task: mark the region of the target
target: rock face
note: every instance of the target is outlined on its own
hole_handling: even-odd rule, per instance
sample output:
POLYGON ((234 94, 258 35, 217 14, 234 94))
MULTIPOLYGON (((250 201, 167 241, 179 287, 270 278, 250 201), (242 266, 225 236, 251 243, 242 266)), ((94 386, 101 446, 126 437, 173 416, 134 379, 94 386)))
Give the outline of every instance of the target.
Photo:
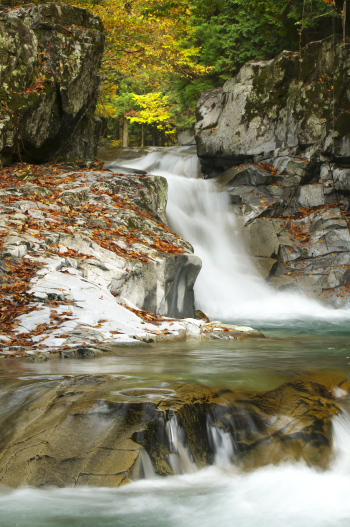
POLYGON ((146 176, 117 175, 107 171, 92 170, 74 171, 42 166, 38 168, 22 164, 17 173, 12 167, 3 170, 3 178, 0 184, 1 201, 0 246, 0 294, 8 316, 2 312, 2 338, 11 340, 17 333, 19 340, 29 338, 27 345, 41 342, 45 334, 45 345, 61 345, 67 338, 71 344, 99 342, 128 335, 145 339, 149 330, 157 332, 154 325, 148 324, 120 304, 169 317, 195 317, 193 286, 201 265, 200 259, 194 255, 191 246, 168 229, 165 218, 167 195, 167 181, 162 177, 146 176), (69 317, 61 316, 62 312, 70 313, 69 317), (38 324, 42 330, 38 339, 38 324))
POLYGON ((288 460, 304 460, 308 465, 326 468, 331 460, 332 450, 332 417, 341 411, 332 391, 340 384, 342 393, 349 389, 349 384, 344 378, 330 379, 301 378, 292 380, 269 392, 233 392, 229 390, 214 391, 199 385, 189 385, 173 382, 165 386, 138 381, 136 388, 132 380, 114 375, 52 375, 33 377, 3 377, 0 381, 0 423, 2 432, 0 443, 0 483, 8 487, 54 485, 59 487, 88 485, 116 487, 130 481, 154 474, 165 475, 194 471, 209 464, 216 463, 226 466, 233 464, 244 470, 288 460))
POLYGON ((219 176, 219 181, 226 186, 237 212, 241 215, 244 234, 250 254, 254 256, 263 275, 277 288, 297 289, 338 307, 349 304, 350 295, 350 233, 349 229, 350 207, 350 95, 347 80, 350 70, 349 45, 327 41, 310 43, 301 53, 283 52, 272 61, 246 64, 234 79, 227 81, 223 88, 204 93, 198 105, 197 143, 203 171, 207 177, 219 176))
POLYGON ((45 3, 38 5, 30 4, 10 10, 0 10, 0 101, 1 116, 0 127, 0 154, 2 163, 7 164, 14 158, 37 162, 47 161, 59 157, 92 159, 96 153, 98 139, 103 127, 102 121, 94 115, 99 81, 98 72, 104 46, 103 25, 99 18, 86 10, 61 3, 45 3))

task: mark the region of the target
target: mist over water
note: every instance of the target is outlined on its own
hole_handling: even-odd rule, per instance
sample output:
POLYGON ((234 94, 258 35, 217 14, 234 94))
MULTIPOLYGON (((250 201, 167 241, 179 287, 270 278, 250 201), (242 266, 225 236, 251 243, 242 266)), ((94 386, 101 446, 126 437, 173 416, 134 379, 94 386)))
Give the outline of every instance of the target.
POLYGON ((332 323, 350 319, 350 309, 335 309, 326 307, 302 294, 276 291, 265 282, 255 267, 244 246, 238 223, 230 203, 229 195, 213 180, 204 180, 199 177, 200 173, 199 162, 193 147, 157 149, 142 158, 124 163, 125 166, 146 170, 150 173, 166 177, 169 185, 169 194, 167 210, 168 221, 171 228, 192 244, 195 254, 201 258, 203 266, 195 285, 195 293, 196 307, 204 312, 210 317, 227 321, 232 320, 260 321, 264 322, 311 318, 325 320, 332 323))

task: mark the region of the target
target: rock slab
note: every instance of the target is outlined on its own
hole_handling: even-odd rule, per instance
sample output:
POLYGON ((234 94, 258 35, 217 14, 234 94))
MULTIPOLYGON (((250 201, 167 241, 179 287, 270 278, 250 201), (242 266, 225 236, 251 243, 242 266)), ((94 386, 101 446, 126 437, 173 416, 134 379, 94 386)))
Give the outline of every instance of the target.
POLYGON ((215 391, 204 386, 173 382, 165 384, 161 383, 128 379, 114 375, 61 375, 23 376, 17 378, 9 376, 0 378, 0 421, 2 433, 0 443, 0 483, 11 488, 27 485, 38 487, 52 485, 60 487, 84 486, 116 487, 146 476, 145 456, 148 462, 148 473, 163 476, 192 471, 217 462, 226 468, 232 464, 242 470, 250 470, 268 464, 304 460, 308 465, 326 469, 332 460, 332 418, 341 411, 335 394, 340 390, 345 398, 349 394, 349 383, 343 378, 320 380, 313 377, 294 379, 268 392, 243 392, 224 389, 215 391), (232 443, 232 450, 225 461, 218 462, 217 455, 222 442, 221 436, 232 443))

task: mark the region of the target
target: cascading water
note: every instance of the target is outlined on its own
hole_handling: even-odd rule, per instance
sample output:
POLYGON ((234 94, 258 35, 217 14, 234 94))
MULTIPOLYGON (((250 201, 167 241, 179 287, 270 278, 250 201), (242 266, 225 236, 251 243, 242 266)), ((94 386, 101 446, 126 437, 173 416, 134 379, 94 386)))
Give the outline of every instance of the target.
POLYGON ((80 487, 64 489, 55 488, 39 489, 24 488, 0 493, 0 525, 7 527, 45 527, 50 524, 55 527, 74 526, 94 527, 99 524, 105 527, 134 527, 139 524, 145 527, 215 527, 231 527, 236 524, 242 527, 338 527, 348 527, 350 523, 350 451, 350 416, 345 412, 334 419, 334 449, 336 456, 330 470, 322 472, 300 463, 276 466, 270 465, 248 473, 241 473, 232 466, 224 470, 219 466, 212 466, 194 473, 167 478, 145 479, 117 489, 80 487))
POLYGON ((197 471, 196 465, 192 458, 190 450, 185 444, 185 432, 179 424, 175 411, 169 410, 168 420, 165 427, 170 449, 169 460, 170 466, 172 467, 174 474, 184 474, 193 473, 197 471))
MULTIPOLYGON (((150 455, 130 438, 121 444, 120 456, 140 454, 134 470, 137 481, 119 488, 76 486, 74 477, 69 488, 40 488, 0 489, 0 527, 95 527, 101 525, 105 527, 180 527, 233 527, 350 527, 350 417, 345 384, 333 394, 345 408, 341 414, 333 418, 333 459, 327 470, 312 468, 301 462, 266 466, 245 472, 237 467, 242 443, 249 442, 249 433, 242 439, 239 428, 255 433, 255 423, 247 419, 229 419, 225 412, 219 415, 211 410, 205 427, 204 417, 198 429, 201 435, 207 433, 202 444, 209 445, 210 466, 197 470, 187 444, 186 435, 175 413, 169 411, 167 424, 160 422, 162 446, 168 448, 164 458, 178 475, 167 477, 155 477, 150 455)), ((103 393, 104 384, 96 373, 109 373, 118 383, 122 375, 133 388, 137 405, 149 404, 134 387, 155 384, 164 390, 163 383, 173 379, 183 385, 193 382, 233 389, 263 391, 272 389, 287 381, 297 372, 340 369, 347 374, 350 355, 349 330, 344 324, 329 332, 298 339, 193 343, 176 343, 162 347, 120 350, 119 354, 93 359, 28 363, 5 361, 10 373, 7 382, 11 380, 11 371, 26 373, 31 386, 38 382, 40 394, 57 373, 70 376, 90 374, 106 402, 120 396, 121 390, 103 393)), ((273 319, 304 318, 311 313, 322 321, 349 317, 349 311, 328 309, 301 296, 278 293, 268 287, 257 273, 246 253, 226 194, 214 182, 198 179, 198 161, 192 149, 156 149, 140 160, 128 162, 129 166, 167 177, 170 191, 168 213, 171 226, 194 245, 195 251, 203 259, 203 268, 196 285, 197 306, 210 315, 226 319, 273 319)), ((62 472, 69 463, 75 466, 77 476, 93 471, 98 486, 101 477, 120 478, 113 464, 107 462, 110 452, 119 453, 118 438, 114 433, 109 435, 107 447, 96 446, 102 462, 89 467, 80 454, 81 444, 75 445, 77 456, 62 452, 62 472)), ((69 399, 79 398, 79 411, 71 420, 71 426, 78 426, 84 407, 84 396, 80 390, 69 392, 69 399)), ((47 413, 50 436, 55 441, 55 431, 51 429, 51 410, 46 398, 41 406, 39 398, 36 403, 39 412, 47 413)), ((43 443, 40 433, 28 437, 29 445, 43 443)), ((146 446, 153 445, 153 437, 141 434, 146 446)), ((103 412, 99 417, 107 428, 112 424, 103 412)), ((3 393, 3 412, 8 404, 6 389, 3 393)), ((197 454, 192 435, 188 434, 193 453, 197 454)), ((49 456, 38 456, 44 467, 49 456)), ((68 403, 60 394, 63 411, 68 403)), ((92 426, 86 434, 90 438, 95 430, 92 426)), ((14 429, 22 427, 16 417, 14 429)), ((25 451, 25 444, 21 442, 19 452, 25 451)), ((69 434, 69 428, 62 428, 62 434, 69 434)), ((126 389, 122 397, 132 396, 126 389)))
MULTIPOLYGON (((156 149, 141 158, 122 164, 126 167, 141 169, 156 175, 161 175, 167 178, 169 187, 167 214, 170 227, 193 245, 195 253, 202 259, 203 266, 195 285, 196 306, 211 317, 217 317, 223 320, 284 320, 309 317, 333 320, 350 317, 350 309, 341 309, 337 310, 325 307, 316 301, 299 294, 276 291, 266 283, 255 268, 245 249, 239 230, 238 223, 231 206, 228 194, 214 181, 199 178, 199 162, 193 147, 156 149)), ((113 170, 113 163, 108 167, 113 170)))
POLYGON ((214 464, 223 469, 228 467, 232 464, 235 452, 233 439, 230 433, 226 432, 220 428, 214 425, 208 417, 207 422, 207 430, 209 441, 211 445, 214 452, 214 464))
POLYGON ((139 454, 139 461, 140 465, 139 470, 139 478, 142 479, 142 478, 147 479, 152 479, 156 477, 153 467, 152 462, 148 454, 144 449, 140 449, 139 454))

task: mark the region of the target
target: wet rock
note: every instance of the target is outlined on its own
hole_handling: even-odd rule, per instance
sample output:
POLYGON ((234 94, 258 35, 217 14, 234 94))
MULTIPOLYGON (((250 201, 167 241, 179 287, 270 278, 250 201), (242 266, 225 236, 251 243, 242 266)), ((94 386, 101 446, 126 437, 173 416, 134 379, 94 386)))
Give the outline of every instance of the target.
POLYGON ((0 421, 2 432, 0 443, 0 483, 9 487, 54 485, 59 486, 91 485, 116 487, 145 475, 145 463, 151 463, 156 474, 163 475, 192 471, 217 461, 235 465, 244 470, 288 460, 304 460, 308 465, 326 468, 332 456, 331 418, 339 413, 338 394, 348 395, 349 383, 342 374, 324 372, 317 376, 300 376, 268 392, 214 390, 198 385, 189 385, 173 382, 166 387, 144 381, 135 386, 129 378, 104 375, 57 375, 1 378, 1 402, 0 421), (226 449, 220 453, 224 443, 218 437, 225 438, 226 449))
POLYGON ((315 210, 311 208, 303 210, 304 215, 299 218, 273 218, 265 216, 257 219, 247 224, 243 231, 248 250, 256 259, 258 267, 264 276, 277 288, 300 290, 315 298, 319 298, 331 305, 338 307, 346 306, 349 301, 349 278, 348 267, 350 260, 349 246, 350 240, 349 225, 346 214, 337 207, 326 206, 315 210), (262 257, 267 260, 260 261, 262 257))

